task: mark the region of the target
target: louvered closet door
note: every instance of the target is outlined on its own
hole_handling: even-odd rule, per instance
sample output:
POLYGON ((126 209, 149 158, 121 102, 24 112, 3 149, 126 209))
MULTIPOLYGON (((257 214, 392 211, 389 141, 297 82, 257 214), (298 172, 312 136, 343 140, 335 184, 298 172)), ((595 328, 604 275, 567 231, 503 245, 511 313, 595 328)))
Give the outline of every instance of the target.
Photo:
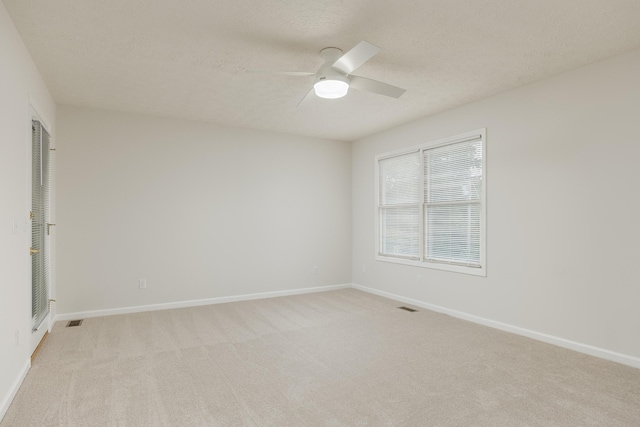
POLYGON ((33 121, 32 144, 32 197, 31 218, 32 230, 31 249, 32 285, 32 328, 36 332, 49 313, 49 253, 47 229, 49 198, 49 183, 50 179, 49 168, 49 148, 50 136, 38 121, 33 121))

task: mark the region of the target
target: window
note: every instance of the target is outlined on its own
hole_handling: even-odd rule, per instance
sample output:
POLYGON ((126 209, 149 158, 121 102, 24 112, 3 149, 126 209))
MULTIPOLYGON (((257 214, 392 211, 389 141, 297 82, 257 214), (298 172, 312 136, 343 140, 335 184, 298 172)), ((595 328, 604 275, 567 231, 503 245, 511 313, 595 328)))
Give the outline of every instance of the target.
POLYGON ((377 172, 378 247, 376 259, 472 274, 486 276, 485 231, 486 226, 485 129, 436 141, 401 151, 381 155, 376 158, 377 172))

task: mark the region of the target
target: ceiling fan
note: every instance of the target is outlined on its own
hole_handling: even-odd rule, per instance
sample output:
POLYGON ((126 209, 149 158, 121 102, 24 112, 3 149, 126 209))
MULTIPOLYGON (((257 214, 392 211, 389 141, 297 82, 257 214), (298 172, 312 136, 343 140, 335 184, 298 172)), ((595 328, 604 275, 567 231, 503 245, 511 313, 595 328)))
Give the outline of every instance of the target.
POLYGON ((362 41, 343 55, 343 50, 333 47, 328 47, 319 52, 325 63, 315 72, 283 71, 257 70, 247 70, 246 73, 261 73, 294 76, 315 76, 315 81, 313 87, 298 104, 299 106, 313 91, 320 98, 334 99, 344 97, 350 88, 398 98, 407 90, 386 83, 350 74, 379 52, 380 48, 366 41, 362 41))

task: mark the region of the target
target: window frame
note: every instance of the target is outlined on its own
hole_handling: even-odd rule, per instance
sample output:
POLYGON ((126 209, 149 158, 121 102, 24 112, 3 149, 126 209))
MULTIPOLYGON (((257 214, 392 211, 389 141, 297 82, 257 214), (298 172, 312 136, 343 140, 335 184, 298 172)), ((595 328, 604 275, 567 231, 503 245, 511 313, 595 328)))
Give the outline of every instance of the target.
POLYGON ((486 256, 486 251, 487 171, 486 166, 487 150, 486 127, 476 130, 430 141, 417 145, 379 154, 375 158, 375 260, 380 261, 453 272, 486 277, 487 273, 486 256), (474 137, 479 137, 482 141, 482 175, 480 205, 480 237, 479 248, 480 254, 479 261, 481 266, 470 266, 458 263, 436 262, 425 260, 425 254, 426 241, 425 226, 426 202, 424 194, 424 151, 456 143, 467 141, 474 137), (412 153, 417 151, 421 152, 420 159, 421 164, 420 191, 421 196, 420 209, 419 241, 420 259, 405 258, 381 254, 382 244, 382 228, 381 213, 384 207, 380 205, 381 199, 380 170, 380 161, 386 159, 412 153))

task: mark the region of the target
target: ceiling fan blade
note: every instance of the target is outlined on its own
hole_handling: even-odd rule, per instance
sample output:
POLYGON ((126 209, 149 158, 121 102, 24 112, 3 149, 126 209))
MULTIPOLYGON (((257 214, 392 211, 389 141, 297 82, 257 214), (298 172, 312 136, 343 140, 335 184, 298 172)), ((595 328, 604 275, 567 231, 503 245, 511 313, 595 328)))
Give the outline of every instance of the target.
POLYGON ((308 99, 314 90, 313 87, 307 92, 307 93, 298 103, 296 106, 296 108, 300 106, 303 102, 308 99))
POLYGON ((298 76, 311 76, 317 74, 314 72, 309 72, 291 71, 271 70, 267 70, 251 69, 249 70, 245 70, 245 73, 254 74, 268 74, 277 75, 298 76))
POLYGON ((345 74, 349 74, 358 68, 367 61, 377 54, 380 50, 380 48, 366 41, 362 41, 339 58, 332 65, 333 68, 339 70, 345 74))
POLYGON ((406 90, 392 85, 359 76, 349 76, 350 87, 359 90, 371 92, 391 97, 398 98, 404 94, 406 90))

